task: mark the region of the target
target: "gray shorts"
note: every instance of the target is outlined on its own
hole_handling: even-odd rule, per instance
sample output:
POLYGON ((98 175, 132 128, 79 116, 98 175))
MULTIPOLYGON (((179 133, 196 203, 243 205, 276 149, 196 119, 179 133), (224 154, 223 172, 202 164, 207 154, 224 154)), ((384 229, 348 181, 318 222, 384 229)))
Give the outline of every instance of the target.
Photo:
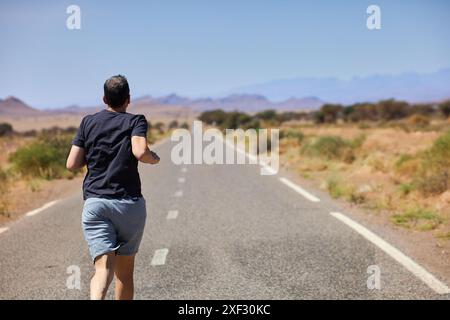
POLYGON ((85 201, 82 216, 82 226, 85 238, 89 247, 90 254, 93 260, 100 255, 111 252, 116 252, 117 255, 132 255, 137 253, 143 234, 146 218, 146 203, 144 197, 130 199, 117 199, 89 198, 85 201))

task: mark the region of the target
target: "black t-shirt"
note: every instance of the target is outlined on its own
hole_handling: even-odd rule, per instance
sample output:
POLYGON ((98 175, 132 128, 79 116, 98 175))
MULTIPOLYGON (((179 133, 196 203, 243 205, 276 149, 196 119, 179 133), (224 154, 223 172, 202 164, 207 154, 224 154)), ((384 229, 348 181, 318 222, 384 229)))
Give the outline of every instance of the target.
POLYGON ((83 199, 92 198, 124 199, 128 198, 141 197, 141 183, 137 167, 139 163, 132 152, 131 141, 131 136, 146 136, 148 123, 143 115, 136 115, 124 112, 117 112, 109 111, 105 109, 95 114, 86 116, 82 120, 79 128, 72 143, 85 149, 87 165, 88 170, 83 183, 83 199))

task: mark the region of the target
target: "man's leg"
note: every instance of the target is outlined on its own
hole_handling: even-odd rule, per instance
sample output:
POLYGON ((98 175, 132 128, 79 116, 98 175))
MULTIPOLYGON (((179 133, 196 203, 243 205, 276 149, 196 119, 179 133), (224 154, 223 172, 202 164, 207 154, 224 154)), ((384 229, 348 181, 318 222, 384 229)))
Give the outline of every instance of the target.
POLYGON ((109 286, 114 276, 115 261, 116 259, 115 252, 111 252, 100 256, 95 259, 95 273, 91 280, 90 295, 92 300, 103 300, 105 297, 109 286))
POLYGON ((132 300, 134 295, 134 282, 133 277, 134 267, 135 255, 127 256, 121 256, 116 256, 115 273, 115 296, 116 300, 132 300))

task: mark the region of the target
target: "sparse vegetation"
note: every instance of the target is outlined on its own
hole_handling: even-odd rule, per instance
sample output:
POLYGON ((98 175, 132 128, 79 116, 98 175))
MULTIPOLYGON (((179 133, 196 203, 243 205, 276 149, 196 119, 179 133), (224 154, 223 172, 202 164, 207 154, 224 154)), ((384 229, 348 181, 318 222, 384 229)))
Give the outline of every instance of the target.
POLYGON ((8 177, 7 173, 4 169, 0 168, 0 215, 4 216, 8 214, 9 201, 8 200, 8 177))
POLYGON ((439 108, 441 112, 445 118, 449 118, 450 116, 450 100, 446 100, 448 101, 442 102, 439 106, 439 108))
POLYGON ((48 179, 63 178, 74 174, 67 171, 65 167, 65 162, 68 151, 70 149, 72 136, 64 135, 57 135, 55 136, 44 132, 37 140, 21 148, 20 148, 9 157, 14 172, 26 178, 39 178, 48 179))
POLYGON ((400 101, 387 100, 376 103, 361 103, 348 106, 326 104, 320 110, 312 112, 279 112, 268 110, 252 114, 215 110, 203 113, 200 119, 220 128, 280 128, 280 150, 283 163, 308 179, 323 181, 323 188, 327 190, 333 198, 341 198, 358 205, 368 208, 381 215, 388 215, 393 223, 400 226, 423 231, 439 229, 448 229, 446 216, 450 210, 450 134, 448 120, 442 120, 450 116, 450 100, 439 104, 410 104, 400 101))
POLYGON ((417 179, 419 189, 426 194, 439 194, 449 189, 450 185, 450 130, 436 140, 431 148, 422 155, 422 165, 419 171, 416 179, 417 179))
POLYGON ((326 184, 327 189, 332 197, 335 198, 340 198, 346 194, 345 190, 341 183, 340 179, 338 179, 334 174, 327 179, 326 184))
POLYGON ((430 209, 416 208, 408 208, 401 214, 396 214, 392 216, 392 221, 397 225, 409 228, 416 228, 423 231, 432 230, 436 229, 444 220, 434 211, 430 209))
POLYGON ((189 130, 189 128, 190 128, 188 123, 187 122, 183 122, 180 127, 180 128, 189 130))
POLYGON ((7 123, 0 123, 0 137, 3 136, 9 135, 13 133, 13 128, 11 124, 7 123))
POLYGON ((351 162, 354 160, 354 156, 351 145, 349 142, 337 136, 322 136, 313 139, 308 143, 304 144, 301 150, 302 154, 314 157, 319 157, 324 158, 328 160, 341 160, 345 162, 351 162))
POLYGON ((161 134, 163 134, 165 129, 165 126, 163 122, 158 122, 151 128, 156 130, 161 134))
POLYGON ((175 129, 179 127, 178 121, 176 120, 172 120, 169 124, 169 129, 175 129))

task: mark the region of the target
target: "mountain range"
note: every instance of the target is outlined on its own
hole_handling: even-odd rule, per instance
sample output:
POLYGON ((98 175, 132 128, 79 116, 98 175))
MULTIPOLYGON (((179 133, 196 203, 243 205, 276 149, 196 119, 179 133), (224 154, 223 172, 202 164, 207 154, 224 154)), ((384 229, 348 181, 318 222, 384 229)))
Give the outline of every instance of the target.
POLYGON ((276 80, 264 83, 249 85, 232 89, 229 93, 234 94, 238 94, 242 93, 263 95, 274 101, 284 100, 290 97, 299 97, 310 96, 319 97, 320 100, 329 102, 338 103, 349 104, 357 102, 375 102, 380 100, 394 98, 398 100, 405 100, 412 103, 419 102, 431 102, 438 101, 450 98, 450 69, 443 69, 433 73, 422 74, 413 72, 396 75, 375 75, 363 77, 354 77, 348 80, 333 78, 297 78, 276 80))
MULTIPOLYGON (((200 112, 213 109, 222 109, 226 111, 237 110, 247 112, 255 112, 269 109, 297 111, 318 109, 326 102, 348 104, 359 102, 375 102, 380 100, 394 98, 398 100, 405 100, 411 103, 424 102, 435 102, 450 98, 450 69, 444 69, 437 72, 428 74, 408 73, 397 75, 376 75, 364 77, 357 77, 347 80, 335 78, 299 78, 279 80, 237 88, 230 91, 229 95, 216 98, 207 97, 203 98, 192 98, 180 96, 175 93, 160 97, 145 96, 132 98, 133 112, 145 114, 149 113, 167 115, 181 115, 187 112, 200 112)), ((103 106, 80 107, 75 105, 54 109, 36 109, 28 105, 16 97, 8 97, 0 101, 0 116, 31 116, 61 114, 88 114, 100 110, 103 106)))
POLYGON ((196 111, 202 111, 214 109, 222 109, 226 111, 241 110, 239 111, 253 112, 270 109, 283 110, 310 110, 319 108, 324 103, 316 97, 296 98, 292 97, 280 102, 275 102, 271 101, 262 95, 256 94, 234 94, 223 97, 215 98, 204 98, 192 99, 184 97, 181 97, 175 94, 171 94, 163 97, 155 98, 148 97, 148 99, 153 99, 155 103, 166 105, 176 105, 188 107, 196 111))
MULTIPOLYGON (((149 112, 161 114, 184 114, 188 110, 196 112, 201 112, 206 110, 221 109, 228 111, 238 110, 248 112, 254 112, 268 109, 287 110, 310 110, 318 108, 324 103, 316 98, 301 98, 303 99, 291 98, 278 103, 273 102, 261 95, 249 95, 245 94, 233 95, 221 98, 208 98, 192 99, 175 94, 171 94, 166 96, 160 97, 145 96, 132 99, 131 107, 134 113, 148 114, 149 112)), ((0 100, 0 116, 11 116, 15 117, 60 114, 87 114, 96 112, 102 109, 104 106, 98 106, 82 107, 75 105, 59 108, 42 110, 34 108, 17 98, 13 97, 9 97, 4 100, 0 100)))

